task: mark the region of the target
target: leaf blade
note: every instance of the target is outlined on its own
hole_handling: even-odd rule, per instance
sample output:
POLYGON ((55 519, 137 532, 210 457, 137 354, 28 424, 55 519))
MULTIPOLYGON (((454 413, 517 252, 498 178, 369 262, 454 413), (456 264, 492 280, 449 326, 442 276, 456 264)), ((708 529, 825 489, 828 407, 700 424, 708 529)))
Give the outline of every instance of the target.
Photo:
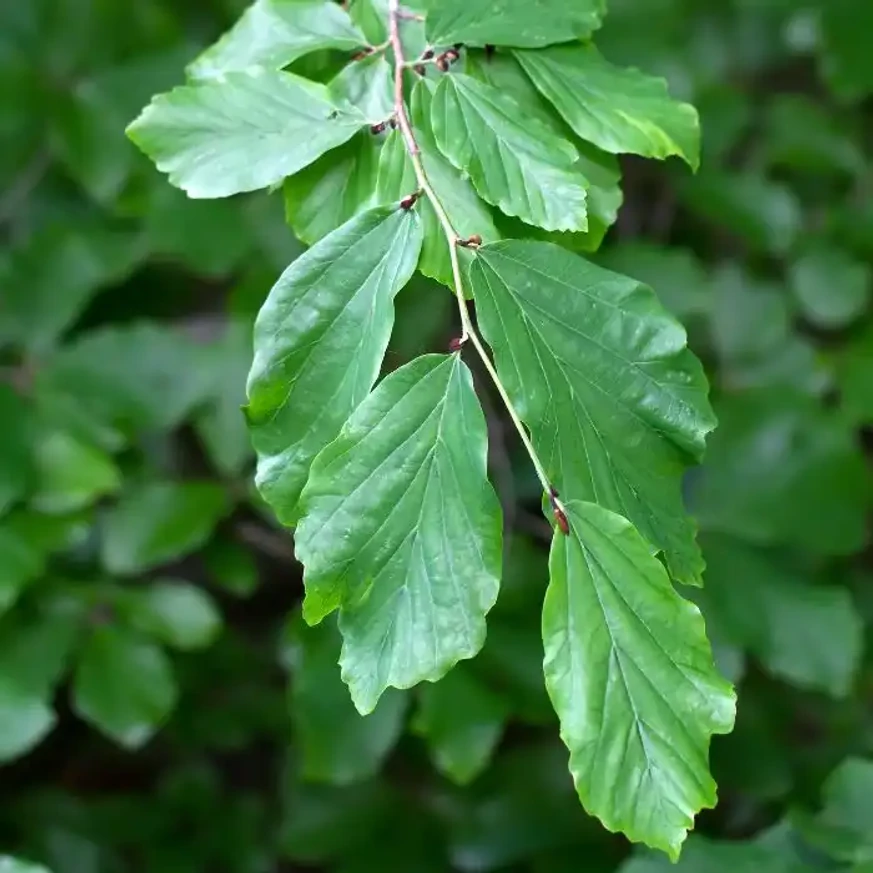
POLYGON ((565 498, 589 500, 628 517, 654 548, 664 550, 673 577, 697 585, 704 566, 694 539, 696 529, 682 507, 681 478, 684 468, 703 453, 705 436, 716 424, 706 396, 707 384, 700 364, 687 349, 684 329, 662 309, 651 290, 631 279, 610 273, 555 245, 530 241, 508 241, 481 247, 468 272, 483 335, 494 351, 498 371, 530 432, 552 482, 565 498))
POLYGON ((523 126, 518 120, 523 114, 521 107, 512 99, 489 85, 462 74, 442 77, 433 97, 431 120, 435 140, 441 152, 458 169, 468 173, 480 196, 506 214, 547 230, 587 230, 587 180, 575 166, 578 156, 576 149, 536 119, 528 117, 523 126))
POLYGON ((257 485, 284 524, 296 522, 296 505, 313 457, 336 436, 346 418, 369 392, 378 375, 393 323, 393 299, 413 274, 421 246, 421 228, 416 214, 393 206, 373 209, 346 223, 294 262, 276 283, 258 317, 255 328, 255 354, 247 385, 249 403, 246 412, 258 459, 257 485), (289 319, 295 311, 308 317, 289 319))
POLYGON ((611 831, 623 831, 629 839, 662 849, 675 858, 697 811, 715 805, 716 794, 706 761, 710 735, 732 730, 735 700, 731 686, 716 673, 699 609, 677 596, 662 566, 650 553, 648 546, 627 520, 594 504, 570 500, 566 505, 570 528, 569 536, 555 535, 550 556, 550 583, 543 610, 546 685, 560 719, 562 739, 571 751, 571 770, 583 805, 611 831))
POLYGON ((352 50, 363 45, 366 40, 340 5, 326 0, 256 0, 246 11, 230 31, 189 65, 188 73, 191 78, 200 80, 218 77, 228 72, 244 70, 253 66, 262 66, 271 69, 281 69, 306 54, 323 49, 352 50))
POLYGON ((337 103, 326 86, 290 74, 256 68, 246 71, 228 73, 219 80, 181 86, 154 98, 127 130, 129 138, 166 174, 171 182, 195 199, 219 198, 268 187, 312 164, 324 153, 347 142, 366 121, 350 104, 337 103))
POLYGON ((646 75, 635 69, 624 69, 608 63, 594 47, 590 46, 559 47, 540 52, 515 52, 516 56, 536 86, 580 137, 611 153, 629 153, 663 159, 676 154, 696 170, 699 164, 700 130, 697 112, 688 104, 678 102, 669 97, 665 81, 646 75))
POLYGON ((427 355, 392 373, 354 413, 337 439, 318 456, 303 495, 304 515, 297 532, 297 552, 305 567, 304 617, 313 624, 337 608, 344 642, 341 664, 355 704, 362 713, 371 711, 386 687, 407 688, 423 680, 436 681, 458 661, 476 655, 485 640, 485 616, 497 598, 501 558, 501 511, 486 474, 487 437, 484 418, 473 391, 471 375, 458 356, 427 355))

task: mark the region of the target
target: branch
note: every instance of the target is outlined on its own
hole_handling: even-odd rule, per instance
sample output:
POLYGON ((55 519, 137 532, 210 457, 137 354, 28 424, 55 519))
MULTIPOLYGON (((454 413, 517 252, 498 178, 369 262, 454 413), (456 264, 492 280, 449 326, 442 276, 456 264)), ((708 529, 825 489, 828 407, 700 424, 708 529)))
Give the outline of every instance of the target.
POLYGON ((431 203, 446 237, 449 248, 455 294, 457 299, 462 328, 462 333, 458 346, 469 340, 474 347, 498 392, 533 464, 544 491, 549 496, 557 519, 566 521, 565 509, 549 479, 525 428, 487 352, 472 323, 464 294, 458 251, 459 245, 473 246, 470 240, 462 240, 453 225, 442 203, 433 188, 422 163, 421 152, 409 119, 404 96, 404 75, 407 65, 400 35, 400 20, 404 17, 398 0, 389 0, 389 39, 394 55, 394 110, 397 122, 403 136, 420 189, 431 203))

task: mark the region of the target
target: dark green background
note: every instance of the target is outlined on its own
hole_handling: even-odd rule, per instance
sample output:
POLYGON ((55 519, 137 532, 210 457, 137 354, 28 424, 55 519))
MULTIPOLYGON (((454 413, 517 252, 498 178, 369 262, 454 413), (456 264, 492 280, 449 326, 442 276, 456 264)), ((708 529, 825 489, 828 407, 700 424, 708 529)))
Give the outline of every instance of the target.
MULTIPOLYGON (((556 873, 650 873, 670 868, 661 858, 635 857, 578 807, 542 682, 538 614, 547 574, 537 485, 493 398, 484 397, 493 435, 492 466, 509 521, 506 581, 483 654, 440 685, 394 695, 366 722, 357 717, 338 678, 334 629, 303 630, 296 615, 302 587, 290 537, 275 526, 252 492, 252 455, 241 415, 252 319, 272 282, 301 249, 284 225, 281 194, 190 203, 125 140, 122 130, 152 94, 182 80, 184 65, 236 18, 242 4, 207 0, 27 0, 0 7, 0 761, 0 850, 47 864, 55 873, 252 873, 328 867, 347 873, 520 870, 556 873)), ((688 493, 710 569, 700 600, 722 669, 740 685, 735 734, 714 741, 712 758, 722 803, 703 816, 679 868, 686 873, 762 873, 833 869, 863 873, 873 870, 873 553, 870 549, 873 434, 873 3, 868 0, 614 0, 598 43, 608 58, 669 77, 674 94, 699 106, 704 128, 703 169, 693 177, 681 165, 625 160, 625 207, 596 260, 650 283, 688 328, 692 346, 707 365, 720 424, 704 467, 689 476, 688 493)), ((453 300, 447 290, 417 279, 398 299, 398 323, 387 361, 392 369, 424 350, 443 350, 455 332, 453 300)), ((315 55, 299 66, 314 78, 333 68, 336 58, 315 55)))

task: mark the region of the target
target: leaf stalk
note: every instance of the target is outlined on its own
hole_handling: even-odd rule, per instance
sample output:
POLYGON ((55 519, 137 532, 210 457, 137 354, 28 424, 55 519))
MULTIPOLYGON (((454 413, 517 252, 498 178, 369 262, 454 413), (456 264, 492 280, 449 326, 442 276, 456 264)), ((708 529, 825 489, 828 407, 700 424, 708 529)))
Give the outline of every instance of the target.
POLYGON ((447 212, 431 183, 422 162, 421 151, 409 118, 404 95, 404 72, 410 67, 405 58, 400 35, 400 23, 405 17, 401 9, 399 0, 389 0, 389 40, 394 56, 394 111, 420 188, 431 204, 444 231, 449 249, 455 295, 457 299, 462 329, 459 345, 469 341, 475 349, 504 404, 511 419, 532 462, 544 492, 549 495, 553 506, 563 514, 563 507, 515 407, 511 400, 483 343, 473 326, 464 292, 458 251, 458 247, 470 247, 470 240, 463 240, 455 229, 447 212))

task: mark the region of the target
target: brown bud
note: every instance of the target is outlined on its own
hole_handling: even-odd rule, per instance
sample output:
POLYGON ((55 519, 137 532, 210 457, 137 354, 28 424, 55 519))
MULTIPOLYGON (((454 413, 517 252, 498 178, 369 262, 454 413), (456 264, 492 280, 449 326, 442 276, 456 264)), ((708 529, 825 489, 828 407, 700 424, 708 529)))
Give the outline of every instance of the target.
POLYGON ((474 234, 468 238, 458 240, 458 245, 465 248, 478 248, 483 244, 482 237, 478 234, 474 234))
POLYGON ((414 72, 420 76, 425 76, 426 72, 424 65, 420 64, 416 64, 413 68, 414 72))
POLYGON ((550 497, 553 503, 558 499, 560 495, 557 489, 552 485, 549 490, 550 497))
POLYGON ((432 48, 428 48, 423 52, 422 57, 421 55, 422 60, 429 60, 433 58, 435 54, 434 50, 432 48))
POLYGON ((451 353, 460 352, 462 349, 464 342, 462 338, 458 337, 451 340, 449 344, 449 350, 451 353))
POLYGON ((444 55, 440 55, 436 60, 436 65, 439 70, 444 73, 448 71, 449 63, 444 55))
POLYGON ((384 132, 386 128, 386 122, 380 122, 382 123, 375 124, 371 126, 370 130, 373 135, 378 135, 384 132))
POLYGON ((458 50, 453 48, 446 51, 443 56, 449 64, 453 63, 458 60, 460 56, 458 50))
POLYGON ((565 513, 559 507, 555 506, 553 511, 556 522, 563 535, 568 536, 570 532, 570 528, 568 519, 565 513))
POLYGON ((403 198, 400 203, 400 208, 404 210, 404 211, 408 211, 412 209, 420 196, 418 191, 403 198))

